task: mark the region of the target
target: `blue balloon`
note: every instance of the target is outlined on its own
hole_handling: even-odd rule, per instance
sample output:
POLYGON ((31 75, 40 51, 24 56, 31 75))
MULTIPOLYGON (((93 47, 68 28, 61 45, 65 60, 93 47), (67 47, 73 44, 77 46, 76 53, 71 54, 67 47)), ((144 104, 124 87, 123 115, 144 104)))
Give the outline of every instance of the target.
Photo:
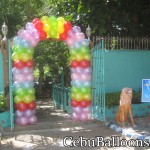
POLYGON ((16 90, 23 87, 23 84, 16 81, 13 83, 13 89, 16 90))
POLYGON ((80 49, 80 48, 82 45, 80 41, 76 42, 75 42, 73 46, 74 49, 80 49))
POLYGON ((83 82, 79 80, 78 80, 74 82, 74 85, 79 88, 83 86, 83 82))
POLYGON ((17 37, 14 37, 13 41, 14 45, 21 45, 22 43, 22 38, 19 36, 15 36, 17 37))
POLYGON ((91 87, 91 81, 85 81, 83 84, 83 86, 90 87, 91 87))
POLYGON ((24 83, 23 81, 23 88, 27 88, 26 89, 34 87, 34 83, 32 82, 25 81, 24 83))

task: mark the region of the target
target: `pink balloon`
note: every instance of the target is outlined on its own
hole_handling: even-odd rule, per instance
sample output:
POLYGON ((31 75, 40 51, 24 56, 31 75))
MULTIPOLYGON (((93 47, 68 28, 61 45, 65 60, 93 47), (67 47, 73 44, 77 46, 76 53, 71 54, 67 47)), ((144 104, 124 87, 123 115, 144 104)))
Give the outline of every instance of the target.
POLYGON ((29 124, 36 124, 37 120, 37 117, 34 115, 30 117, 29 120, 29 124))
POLYGON ((76 33, 74 39, 75 37, 75 41, 83 41, 81 40, 85 39, 85 37, 84 33, 76 33))
POLYGON ((71 117, 74 121, 78 121, 79 119, 79 118, 78 114, 74 113, 73 112, 71 117))
POLYGON ((75 73, 75 68, 71 68, 71 73, 75 73))
POLYGON ((91 80, 91 74, 89 73, 85 73, 81 74, 81 80, 85 81, 90 80, 91 80))
POLYGON ((15 122, 18 126, 20 122, 20 120, 19 116, 18 118, 15 118, 15 122))
POLYGON ((73 46, 74 42, 75 42, 73 38, 69 38, 69 36, 65 42, 68 46, 73 46))
POLYGON ((26 31, 27 30, 21 29, 18 31, 18 36, 23 37, 26 31))
POLYGON ((88 115, 85 113, 83 113, 81 114, 79 119, 82 121, 87 121, 88 119, 88 115))
POLYGON ((17 81, 19 83, 23 82, 25 78, 24 77, 22 74, 18 74, 13 76, 13 81, 17 81))
POLYGON ((74 81, 79 79, 79 75, 76 73, 72 73, 71 75, 71 79, 74 81))
POLYGON ((29 121, 27 117, 20 117, 20 119, 18 123, 20 124, 18 125, 24 126, 28 125, 29 121))
POLYGON ((34 75, 31 73, 30 73, 26 75, 25 80, 29 82, 33 82, 34 80, 34 75))

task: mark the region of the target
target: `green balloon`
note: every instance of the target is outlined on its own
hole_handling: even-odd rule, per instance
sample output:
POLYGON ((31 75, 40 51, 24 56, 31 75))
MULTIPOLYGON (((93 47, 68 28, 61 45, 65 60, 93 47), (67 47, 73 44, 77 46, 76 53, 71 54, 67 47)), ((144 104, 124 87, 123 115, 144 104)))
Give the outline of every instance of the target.
POLYGON ((80 53, 89 53, 90 52, 88 47, 83 47, 85 46, 82 47, 79 49, 80 53))
POLYGON ((16 90, 15 94, 19 96, 23 97, 27 94, 27 90, 22 88, 18 88, 20 89, 16 90))
POLYGON ((79 88, 78 88, 74 86, 71 87, 71 92, 74 93, 74 94, 79 92, 80 91, 79 88))
POLYGON ((85 94, 88 93, 86 94, 91 93, 91 88, 83 87, 82 87, 80 91, 81 91, 81 93, 85 94))
POLYGON ((35 90, 32 86, 32 88, 27 89, 27 95, 34 95, 35 94, 35 90))

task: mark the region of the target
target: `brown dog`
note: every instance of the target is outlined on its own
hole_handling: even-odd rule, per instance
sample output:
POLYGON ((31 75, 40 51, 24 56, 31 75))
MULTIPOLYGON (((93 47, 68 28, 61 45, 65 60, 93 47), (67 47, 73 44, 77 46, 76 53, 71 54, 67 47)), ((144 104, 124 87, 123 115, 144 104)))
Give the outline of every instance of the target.
POLYGON ((119 106, 118 111, 115 117, 115 121, 120 124, 121 124, 124 129, 124 126, 125 122, 128 122, 128 113, 130 116, 131 122, 133 126, 135 126, 134 123, 133 117, 132 114, 132 102, 131 104, 132 96, 132 89, 130 88, 123 88, 120 96, 120 102, 119 106))

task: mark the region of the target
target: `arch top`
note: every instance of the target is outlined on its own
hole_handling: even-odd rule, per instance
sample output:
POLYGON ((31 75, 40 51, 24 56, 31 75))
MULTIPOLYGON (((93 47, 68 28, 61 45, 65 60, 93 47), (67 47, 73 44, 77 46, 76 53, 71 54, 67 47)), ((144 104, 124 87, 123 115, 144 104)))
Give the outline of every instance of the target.
POLYGON ((54 16, 49 16, 51 17, 45 16, 44 15, 41 19, 37 18, 33 19, 33 21, 31 22, 27 22, 25 29, 20 29, 17 34, 17 35, 14 39, 14 45, 19 45, 19 46, 28 48, 29 47, 35 47, 38 43, 40 41, 48 39, 54 39, 62 41, 66 43, 69 48, 75 48, 77 49, 81 47, 82 46, 88 46, 89 44, 89 42, 85 37, 84 33, 82 33, 80 27, 78 26, 72 26, 72 23, 69 21, 64 21, 66 20, 62 17, 55 18, 57 17, 54 16))

